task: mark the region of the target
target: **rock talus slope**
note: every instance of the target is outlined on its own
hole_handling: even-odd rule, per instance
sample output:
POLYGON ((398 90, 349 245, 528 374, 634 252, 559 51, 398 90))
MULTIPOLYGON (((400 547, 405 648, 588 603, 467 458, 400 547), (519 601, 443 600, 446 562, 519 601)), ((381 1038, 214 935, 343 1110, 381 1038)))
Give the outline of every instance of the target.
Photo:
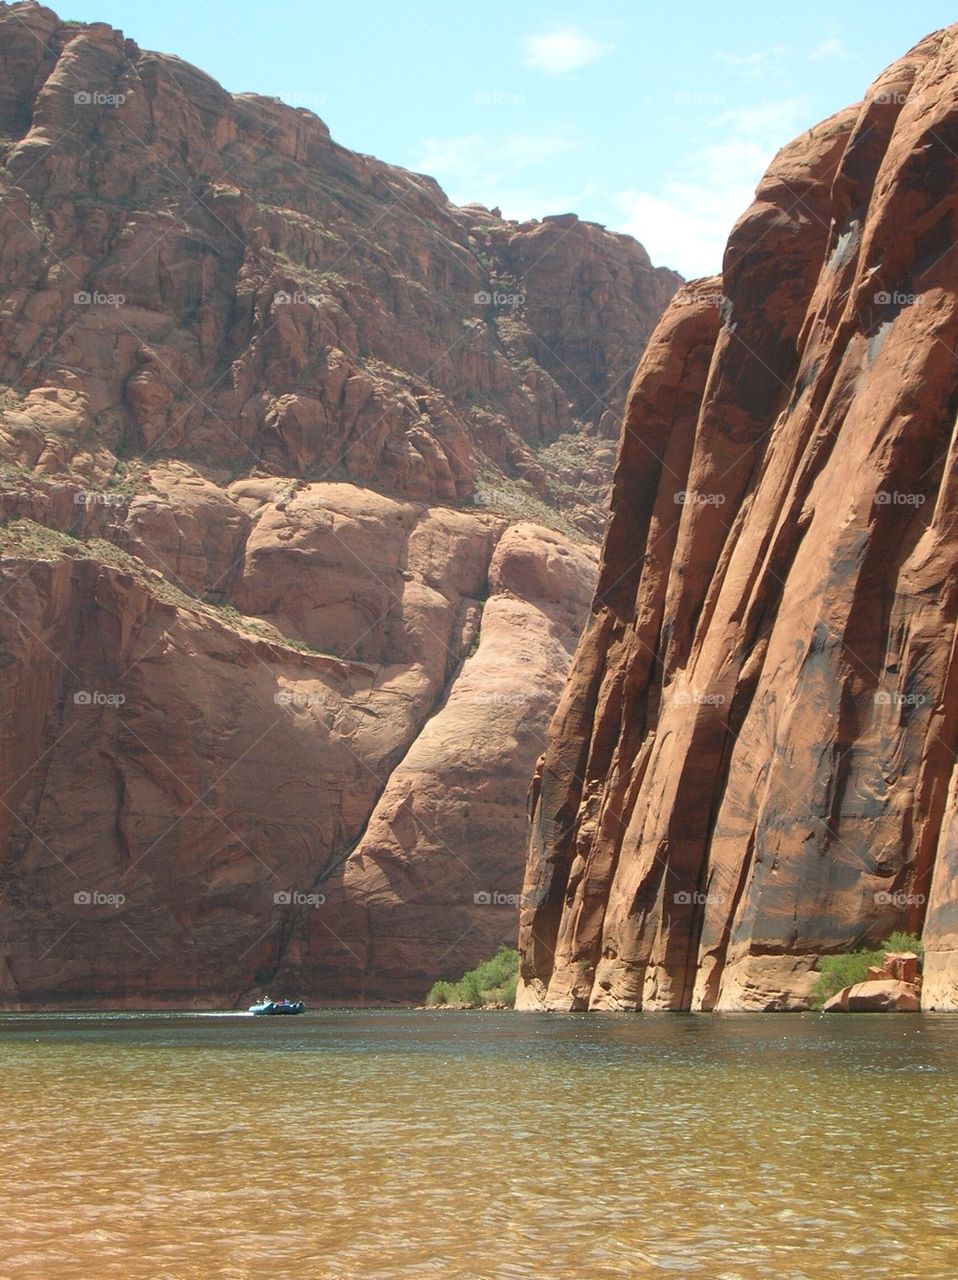
POLYGON ((16 1004, 233 1003, 272 983, 315 1000, 420 1000, 434 978, 455 975, 513 937, 525 842, 527 785, 593 590, 616 422, 632 366, 680 278, 651 264, 640 244, 570 215, 518 224, 480 206, 453 207, 433 180, 343 149, 313 113, 254 95, 233 95, 176 57, 144 51, 108 25, 62 22, 50 9, 30 3, 0 7, 0 1002, 16 1004))
POLYGON ((958 545, 955 427, 958 404, 958 111, 958 29, 932 34, 879 78, 862 102, 809 131, 779 152, 729 239, 721 278, 691 283, 677 294, 643 355, 628 400, 597 594, 535 781, 521 936, 520 1006, 560 1009, 786 1009, 806 1007, 818 955, 879 942, 896 928, 922 933, 926 949, 923 1008, 958 1008, 956 549, 958 545))

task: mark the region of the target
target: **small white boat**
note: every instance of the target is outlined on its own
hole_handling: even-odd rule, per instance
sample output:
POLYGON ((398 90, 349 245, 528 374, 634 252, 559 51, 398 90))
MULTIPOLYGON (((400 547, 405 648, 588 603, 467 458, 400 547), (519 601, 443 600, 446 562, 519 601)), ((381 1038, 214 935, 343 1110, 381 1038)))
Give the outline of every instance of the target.
POLYGON ((292 1015, 303 1013, 305 1008, 303 1001, 290 1002, 287 998, 276 1002, 268 997, 248 1008, 250 1013, 257 1016, 292 1015))

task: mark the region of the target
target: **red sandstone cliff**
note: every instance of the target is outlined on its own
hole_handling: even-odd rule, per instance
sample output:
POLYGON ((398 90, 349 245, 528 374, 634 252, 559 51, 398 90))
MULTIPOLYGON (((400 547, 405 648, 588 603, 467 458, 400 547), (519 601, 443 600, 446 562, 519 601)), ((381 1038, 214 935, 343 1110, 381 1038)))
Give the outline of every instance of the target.
POLYGON ((513 937, 525 837, 527 785, 591 596, 617 417, 631 369, 679 278, 653 267, 637 242, 569 216, 518 225, 482 207, 454 208, 433 180, 342 149, 314 114, 252 95, 233 96, 178 58, 144 51, 109 26, 65 23, 40 5, 0 5, 0 796, 0 1002, 224 1002, 271 981, 315 999, 420 999, 434 977, 456 974, 513 937))
POLYGON ((930 36, 877 80, 863 101, 809 131, 779 153, 728 241, 721 278, 688 284, 674 299, 645 353, 630 391, 596 598, 536 779, 522 927, 520 1006, 562 1009, 782 1009, 806 1007, 817 955, 877 942, 898 926, 922 933, 926 948, 923 1008, 958 1008, 958 662, 956 658, 958 495, 954 432, 958 405, 958 262, 955 215, 958 184, 958 27, 930 36))

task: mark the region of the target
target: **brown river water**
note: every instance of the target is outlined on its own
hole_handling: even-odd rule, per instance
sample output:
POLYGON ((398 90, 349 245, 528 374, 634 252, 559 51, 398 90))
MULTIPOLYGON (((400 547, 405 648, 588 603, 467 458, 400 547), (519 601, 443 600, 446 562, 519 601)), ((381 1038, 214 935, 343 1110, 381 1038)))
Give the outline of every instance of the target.
POLYGON ((693 1277, 710 1280, 956 1280, 958 1265, 958 1015, 588 1015, 327 1011, 284 1019, 202 1014, 0 1015, 3 1109, 0 1115, 0 1277, 76 1280, 301 1280, 602 1280, 615 1277, 693 1277))

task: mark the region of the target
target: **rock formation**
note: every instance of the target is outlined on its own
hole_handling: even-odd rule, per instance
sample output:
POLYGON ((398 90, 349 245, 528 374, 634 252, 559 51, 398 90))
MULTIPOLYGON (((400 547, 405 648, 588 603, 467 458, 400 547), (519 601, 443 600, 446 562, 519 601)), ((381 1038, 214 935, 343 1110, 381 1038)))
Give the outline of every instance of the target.
POLYGON ((864 981, 844 987, 822 1004, 823 1012, 917 1012, 921 1005, 921 981, 919 956, 911 952, 885 952, 881 966, 869 966, 864 981))
POLYGON ((922 934, 925 948, 923 1008, 958 1008, 958 715, 956 642, 958 517, 954 431, 958 404, 958 260, 956 238, 958 27, 930 36, 878 79, 862 101, 799 137, 777 155, 729 240, 720 278, 689 283, 674 299, 647 348, 629 394, 596 597, 533 787, 534 813, 522 915, 520 1005, 530 1008, 777 1010, 807 1007, 818 955, 872 945, 897 928, 922 934))
POLYGON ((69 23, 37 4, 0 5, 0 580, 0 1001, 10 1004, 223 1003, 271 982, 310 999, 421 1000, 434 978, 455 975, 513 939, 525 836, 526 787, 595 583, 595 558, 625 381, 679 278, 652 266, 640 244, 569 216, 517 224, 479 206, 452 207, 434 181, 338 147, 315 114, 253 95, 233 95, 176 57, 142 51, 110 26, 69 23))

